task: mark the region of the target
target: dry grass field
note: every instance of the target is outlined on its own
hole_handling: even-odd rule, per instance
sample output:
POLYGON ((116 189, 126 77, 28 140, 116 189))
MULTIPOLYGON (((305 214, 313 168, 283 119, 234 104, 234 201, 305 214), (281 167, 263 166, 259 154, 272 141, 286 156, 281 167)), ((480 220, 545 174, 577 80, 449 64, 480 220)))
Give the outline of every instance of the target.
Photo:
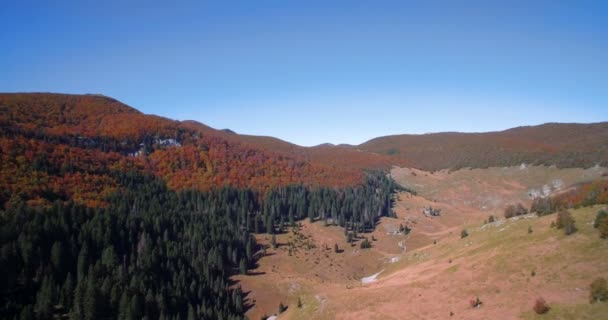
POLYGON ((543 297, 552 309, 542 319, 600 319, 608 313, 608 303, 588 304, 589 284, 598 276, 608 277, 608 241, 601 239, 591 224, 600 206, 572 210, 579 231, 569 236, 550 226, 556 215, 538 217, 531 215, 505 220, 501 212, 508 203, 521 202, 527 206, 530 201, 529 192, 559 179, 550 192, 558 192, 578 183, 602 178, 605 168, 577 169, 558 169, 550 167, 500 168, 430 172, 395 167, 391 174, 400 183, 417 191, 418 196, 403 192, 396 196, 395 210, 398 218, 383 218, 373 233, 363 234, 354 246, 347 244, 342 228, 303 221, 299 227, 277 236, 278 248, 272 249, 270 236, 258 235, 259 242, 267 246, 266 255, 259 260, 259 266, 248 276, 236 276, 252 305, 247 314, 250 319, 259 319, 263 316, 277 315, 279 319, 485 319, 498 316, 502 319, 537 319, 532 307, 536 298, 543 297), (429 206, 442 209, 440 217, 427 217, 421 210, 429 206), (371 240, 373 235, 372 249, 360 249, 359 242, 364 236, 371 240), (395 234, 401 224, 412 227, 409 235, 395 234), (477 297, 483 302, 481 308, 471 308, 469 301, 477 297), (491 213, 499 219, 495 223, 483 224, 491 213), (376 274, 376 280, 363 284, 361 279, 376 274), (278 315, 279 302, 289 307, 278 315), (462 229, 468 230, 469 236, 461 239, 462 229), (333 250, 336 243, 339 248, 338 254, 333 250), (303 304, 298 309, 298 299, 303 304))

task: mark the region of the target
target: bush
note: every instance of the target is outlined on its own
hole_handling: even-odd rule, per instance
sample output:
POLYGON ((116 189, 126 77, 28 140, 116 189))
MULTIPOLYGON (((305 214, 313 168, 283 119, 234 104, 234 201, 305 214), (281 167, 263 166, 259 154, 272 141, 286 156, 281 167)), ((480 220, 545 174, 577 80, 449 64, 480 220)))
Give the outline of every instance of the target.
POLYGON ((509 205, 505 210, 504 215, 506 219, 516 216, 524 215, 528 213, 528 210, 520 203, 516 204, 518 205, 509 205))
POLYGON ((602 219, 608 217, 608 212, 607 212, 603 209, 598 212, 594 221, 594 228, 598 228, 602 219))
POLYGON ((575 222, 571 214, 568 210, 563 210, 558 213, 556 221, 556 227, 559 229, 564 229, 564 234, 569 235, 575 232, 576 232, 575 222))
POLYGON ((412 229, 407 226, 403 226, 405 225, 401 224, 400 223, 399 232, 406 235, 410 233, 411 230, 412 229))
POLYGON ((470 306, 473 308, 479 308, 484 303, 478 298, 480 297, 476 297, 475 299, 470 300, 470 306))
POLYGON ((593 303, 599 301, 608 301, 608 284, 606 279, 599 277, 601 278, 597 278, 591 283, 590 288, 590 302, 593 303))
POLYGON ((468 236, 469 235, 466 229, 465 229, 461 231, 461 238, 464 238, 468 236))
POLYGON ((488 223, 492 223, 496 221, 496 218, 492 215, 490 215, 488 221, 488 223))
POLYGON ((601 219, 598 224, 598 229, 600 233, 600 237, 606 239, 604 238, 608 238, 608 217, 605 217, 601 219))
POLYGON ((371 248, 371 242, 366 238, 361 242, 360 247, 362 249, 366 249, 371 248))
POLYGON ((282 302, 279 304, 278 311, 279 315, 280 314, 287 310, 287 306, 283 305, 282 302))
POLYGON ((534 312, 538 314, 543 314, 547 313, 550 309, 546 302, 543 298, 537 298, 533 307, 534 312))
POLYGON ((535 212, 540 216, 546 215, 552 213, 556 211, 558 206, 556 202, 551 198, 542 198, 538 197, 533 200, 530 211, 535 212))

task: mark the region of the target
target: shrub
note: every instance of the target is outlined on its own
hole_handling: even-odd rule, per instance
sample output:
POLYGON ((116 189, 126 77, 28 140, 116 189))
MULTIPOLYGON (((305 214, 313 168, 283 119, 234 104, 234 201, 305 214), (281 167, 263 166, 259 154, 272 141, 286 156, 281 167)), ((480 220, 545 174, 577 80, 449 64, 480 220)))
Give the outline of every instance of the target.
POLYGON ((598 228, 600 225, 601 220, 606 217, 608 217, 608 212, 607 212, 603 209, 598 212, 594 221, 594 228, 598 228))
POLYGON ((600 233, 600 237, 603 238, 608 238, 608 217, 605 217, 601 219, 598 225, 598 229, 600 233))
POLYGON ((303 305, 301 300, 302 299, 298 298, 297 306, 298 308, 302 308, 303 305))
POLYGON ((530 210, 531 212, 535 212, 540 216, 546 215, 555 212, 557 209, 557 203, 550 198, 542 198, 538 197, 533 200, 530 210))
POLYGON ((563 210, 558 213, 556 221, 556 225, 558 229, 564 229, 564 234, 569 235, 575 232, 576 231, 575 222, 571 214, 568 210, 563 210))
POLYGON ((371 242, 366 238, 361 242, 360 247, 362 249, 366 249, 371 248, 371 242))
POLYGON ((488 219, 488 223, 492 223, 496 221, 496 218, 492 215, 490 215, 488 219))
POLYGON ((548 312, 550 308, 547 304, 545 300, 542 298, 537 298, 533 307, 534 312, 538 314, 544 314, 548 312))
POLYGON ((465 229, 464 228, 461 232, 461 238, 464 238, 468 236, 469 235, 467 230, 465 229))
POLYGON ((470 306, 473 308, 479 308, 484 303, 478 298, 480 297, 476 297, 475 299, 470 300, 470 306))
POLYGON ((528 210, 520 203, 516 204, 518 205, 509 205, 505 210, 504 214, 505 218, 510 218, 515 216, 524 215, 528 213, 528 210))
POLYGON ((282 302, 279 304, 278 311, 279 315, 280 314, 287 310, 287 306, 283 305, 282 302))
POLYGON ((599 301, 608 301, 608 284, 606 279, 599 277, 601 278, 597 278, 591 283, 590 288, 590 302, 593 303, 599 301))

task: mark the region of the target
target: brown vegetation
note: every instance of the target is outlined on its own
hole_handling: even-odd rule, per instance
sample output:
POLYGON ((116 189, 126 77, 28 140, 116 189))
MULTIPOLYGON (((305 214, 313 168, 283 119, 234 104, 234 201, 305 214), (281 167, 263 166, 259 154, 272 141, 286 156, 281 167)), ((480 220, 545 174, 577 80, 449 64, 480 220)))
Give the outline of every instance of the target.
POLYGON ((563 229, 565 234, 568 235, 572 234, 572 233, 576 232, 576 228, 574 219, 571 214, 568 210, 563 210, 558 213, 557 218, 555 222, 556 227, 559 229, 563 229))
POLYGON ((225 186, 249 188, 262 193, 274 187, 295 184, 337 187, 350 186, 362 183, 362 169, 384 168, 400 163, 388 157, 359 152, 346 148, 283 148, 261 147, 252 142, 241 141, 240 136, 211 128, 193 121, 181 122, 142 113, 111 98, 97 95, 77 95, 33 93, 29 94, 0 94, 0 157, 2 161, 0 168, 0 205, 27 202, 31 205, 47 205, 56 200, 71 200, 91 207, 104 206, 104 199, 118 188, 118 179, 133 170, 162 177, 170 188, 178 190, 187 189, 205 190, 225 186))
POLYGON ((547 313, 550 309, 546 302, 543 298, 537 298, 534 304, 533 309, 535 313, 539 314, 543 314, 547 313))
POLYGON ((597 278, 591 283, 590 288, 590 302, 592 303, 602 301, 608 301, 608 283, 606 279, 604 278, 598 277, 600 278, 597 278))
POLYGON ((514 166, 522 163, 535 164, 556 165, 560 167, 590 167, 598 164, 608 166, 608 150, 604 147, 608 137, 608 122, 590 124, 564 124, 550 123, 537 126, 520 127, 498 132, 476 133, 437 133, 418 135, 395 135, 375 138, 356 147, 362 150, 401 157, 411 162, 414 167, 430 171, 445 169, 455 169, 468 167, 481 168, 496 166, 514 166))
POLYGON ((504 212, 504 215, 506 219, 516 216, 524 215, 528 213, 528 210, 520 203, 519 202, 516 206, 512 204, 508 206, 507 207, 504 212))

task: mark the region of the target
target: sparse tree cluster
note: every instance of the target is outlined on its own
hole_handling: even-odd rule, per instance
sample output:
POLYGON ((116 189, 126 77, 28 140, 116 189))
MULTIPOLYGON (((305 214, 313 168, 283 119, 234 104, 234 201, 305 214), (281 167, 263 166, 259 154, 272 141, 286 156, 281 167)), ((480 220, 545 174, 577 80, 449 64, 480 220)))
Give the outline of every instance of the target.
POLYGON ((508 206, 507 207, 504 212, 504 215, 506 219, 511 218, 517 216, 524 215, 528 213, 528 210, 520 203, 519 202, 516 206, 512 204, 508 206))
POLYGON ((364 239, 360 244, 360 248, 363 249, 368 249, 372 247, 372 245, 370 241, 366 238, 364 238, 364 239))
POLYGON ((575 224, 575 221, 571 214, 568 210, 563 210, 559 212, 558 213, 557 218, 555 222, 556 227, 559 229, 563 229, 565 234, 568 235, 572 234, 577 231, 575 224))

